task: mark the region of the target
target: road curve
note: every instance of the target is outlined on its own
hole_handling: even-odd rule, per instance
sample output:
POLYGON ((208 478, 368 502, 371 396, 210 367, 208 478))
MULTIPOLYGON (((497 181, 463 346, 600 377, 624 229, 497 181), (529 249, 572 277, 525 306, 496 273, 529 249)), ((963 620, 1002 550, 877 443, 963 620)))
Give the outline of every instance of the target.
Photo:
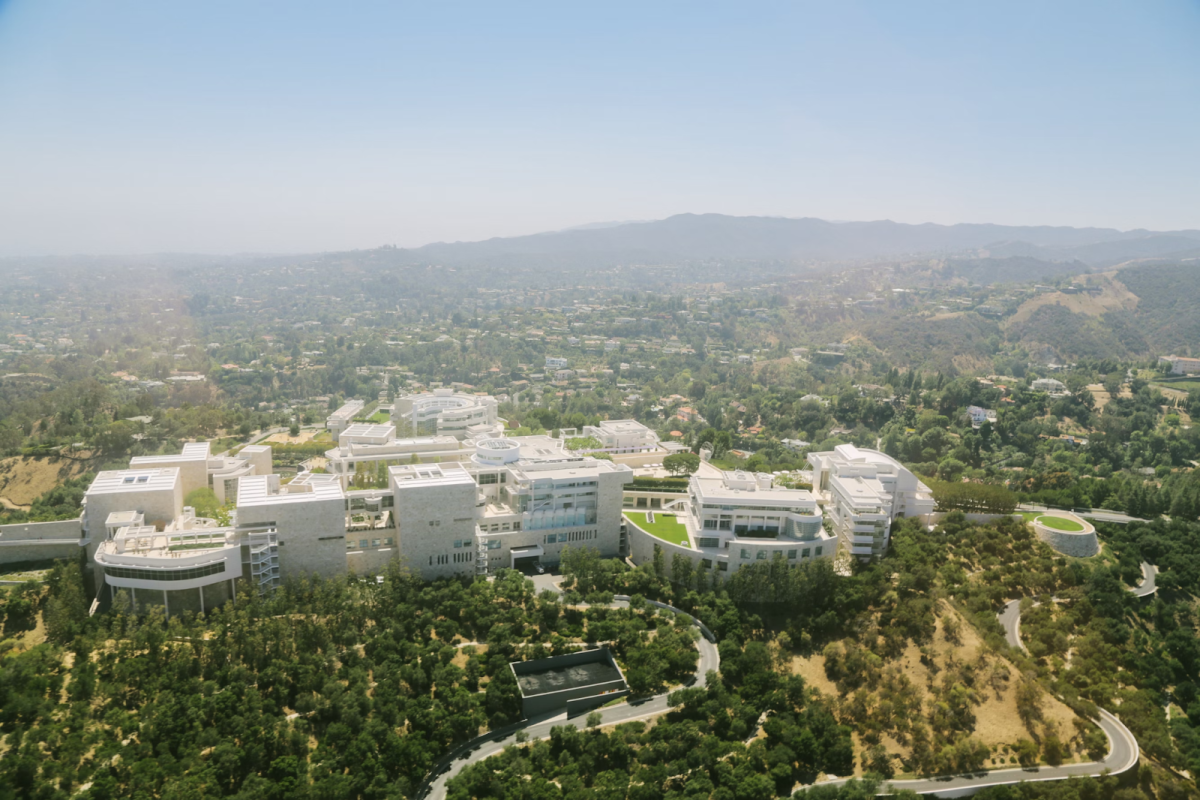
POLYGON ((992 786, 1029 782, 1060 780, 1072 777, 1096 777, 1106 773, 1116 775, 1135 767, 1141 754, 1135 737, 1115 716, 1099 708, 1099 719, 1095 720, 1107 736, 1109 743, 1109 754, 1099 761, 1065 765, 1057 767, 1043 766, 1032 768, 1017 768, 986 771, 962 775, 922 779, 891 781, 884 785, 882 794, 905 790, 946 798, 965 797, 992 786))
MULTIPOLYGON (((1028 652, 1020 638, 1020 600, 1014 600, 1007 603, 998 615, 998 619, 1004 629, 1006 640, 1009 646, 1028 652)), ((1141 567, 1143 578, 1142 583, 1136 587, 1129 587, 1129 591, 1137 597, 1142 598, 1155 594, 1157 590, 1156 579, 1158 571, 1157 567, 1146 562, 1142 562, 1141 567)))
MULTIPOLYGON (((434 777, 414 796, 431 800, 445 800, 447 782, 466 766, 502 752, 505 747, 516 743, 517 732, 524 731, 528 741, 549 738, 552 728, 567 725, 582 729, 586 726, 586 716, 581 714, 569 719, 565 712, 522 721, 498 730, 487 733, 457 748, 437 762, 431 772, 434 777)), ((604 726, 656 717, 670 710, 668 692, 646 699, 618 705, 598 710, 604 726)), ((712 635, 699 621, 679 609, 660 603, 648 601, 653 605, 686 616, 705 633, 697 641, 699 656, 693 686, 705 687, 708 671, 719 671, 720 661, 716 643, 707 637, 712 635)), ((629 597, 618 595, 611 605, 615 607, 628 607, 629 597)))
MULTIPOLYGON (((887 782, 880 790, 881 795, 903 790, 946 798, 965 797, 992 786, 1065 779, 1071 777, 1096 777, 1106 774, 1117 775, 1136 767, 1141 754, 1136 738, 1118 718, 1104 709, 1098 709, 1099 717, 1095 721, 1108 738, 1109 753, 1099 761, 1065 765, 987 770, 969 774, 887 782)), ((519 722, 505 728, 485 734, 457 748, 438 762, 430 773, 434 776, 415 796, 432 800, 445 800, 447 782, 466 766, 497 754, 516 742, 517 733, 523 730, 528 741, 548 738, 555 726, 570 725, 581 729, 586 726, 586 716, 570 718, 561 713, 519 722)), ((656 717, 668 711, 667 693, 644 700, 615 706, 600 710, 603 726, 656 717)), ((719 670, 720 660, 715 642, 699 621, 691 618, 706 633, 697 642, 700 655, 694 686, 705 686, 707 672, 719 670)), ((1019 636, 1020 600, 1007 603, 999 616, 1009 645, 1025 650, 1019 636)), ((1153 592, 1154 567, 1144 563, 1142 571, 1147 580, 1134 593, 1141 597, 1153 592)), ((616 596, 613 607, 628 607, 628 597, 616 596)), ((658 607, 687 615, 682 610, 655 602, 658 607)), ((845 783, 843 779, 815 785, 827 786, 845 783)))
POLYGON ((1025 651, 1026 649, 1020 639, 1019 633, 1020 613, 1020 600, 1013 600, 1006 604, 998 616, 999 621, 1004 629, 1006 640, 1009 646, 1025 651))
POLYGON ((1142 583, 1138 587, 1130 589, 1134 595, 1140 598, 1149 596, 1155 594, 1157 590, 1156 578, 1158 571, 1157 567, 1146 562, 1142 562, 1141 566, 1143 577, 1142 583))

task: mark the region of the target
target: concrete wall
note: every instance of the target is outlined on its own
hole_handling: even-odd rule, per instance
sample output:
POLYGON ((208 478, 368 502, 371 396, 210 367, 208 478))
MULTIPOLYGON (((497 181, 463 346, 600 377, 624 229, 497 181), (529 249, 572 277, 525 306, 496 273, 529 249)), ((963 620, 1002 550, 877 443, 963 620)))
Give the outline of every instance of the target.
POLYGON ((82 527, 79 518, 59 521, 36 523, 20 523, 0 526, 0 564, 11 564, 57 558, 76 557, 82 533, 82 527))
POLYGON ((1061 554, 1072 557, 1083 558, 1094 556, 1099 553, 1099 545, 1094 526, 1073 515, 1061 514, 1055 514, 1052 516, 1062 516, 1081 523, 1084 527, 1084 531, 1070 532, 1056 530, 1042 525, 1035 519, 1032 524, 1039 539, 1061 554))
POLYGON ((628 510, 654 510, 665 507, 676 501, 686 502, 689 495, 685 492, 652 491, 627 489, 623 493, 623 507, 628 510))
POLYGON ((610 454, 614 463, 622 464, 632 467, 642 467, 652 464, 662 464, 664 458, 673 453, 662 449, 640 453, 616 453, 610 454))
MULTIPOLYGON (((1008 517, 1019 519, 1024 519, 1020 514, 1013 514, 1011 515, 999 514, 968 513, 964 515, 969 522, 982 523, 990 523, 1008 517)), ((927 524, 937 524, 944 520, 949 514, 955 512, 933 512, 922 516, 918 518, 927 524)))
POLYGON ((576 665, 599 662, 611 664, 622 676, 616 680, 577 687, 530 697, 522 697, 523 716, 527 719, 566 709, 569 701, 604 695, 604 701, 620 697, 614 693, 627 689, 623 675, 607 648, 598 649, 521 662, 514 662, 510 665, 515 676, 553 668, 564 668, 576 665))

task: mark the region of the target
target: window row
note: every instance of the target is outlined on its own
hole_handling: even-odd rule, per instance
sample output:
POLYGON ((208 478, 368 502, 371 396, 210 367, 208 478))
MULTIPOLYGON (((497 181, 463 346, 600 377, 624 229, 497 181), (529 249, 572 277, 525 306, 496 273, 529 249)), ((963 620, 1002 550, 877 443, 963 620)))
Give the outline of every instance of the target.
MULTIPOLYGON (((786 551, 786 559, 793 560, 797 558, 808 558, 812 553, 812 557, 820 557, 823 553, 823 546, 818 546, 814 548, 790 549, 786 551)), ((740 558, 743 560, 767 560, 771 551, 765 550, 752 551, 743 547, 740 551, 740 558)), ((783 551, 774 551, 780 553, 783 551)))
POLYGON ((544 540, 544 544, 551 544, 591 540, 597 538, 598 534, 596 530, 585 530, 581 531, 576 531, 557 533, 553 533, 545 535, 544 540))
POLYGON ((106 576, 117 578, 154 581, 180 581, 196 579, 225 572, 225 562, 216 562, 200 566, 174 570, 157 570, 115 566, 105 567, 104 571, 106 576))
POLYGON ((387 538, 361 539, 346 538, 347 550, 364 549, 371 547, 391 547, 394 542, 394 537, 385 537, 387 538))

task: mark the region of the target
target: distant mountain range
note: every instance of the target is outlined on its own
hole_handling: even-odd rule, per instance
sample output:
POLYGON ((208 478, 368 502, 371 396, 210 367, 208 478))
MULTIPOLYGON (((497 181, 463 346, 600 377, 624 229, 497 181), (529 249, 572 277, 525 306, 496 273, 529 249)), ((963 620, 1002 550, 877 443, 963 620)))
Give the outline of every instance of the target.
POLYGON ((471 242, 438 243, 404 251, 405 256, 422 261, 465 266, 502 265, 509 262, 555 262, 561 266, 599 266, 639 264, 674 264, 691 261, 754 261, 796 265, 901 258, 924 255, 999 258, 1021 257, 1050 262, 1078 261, 1092 268, 1104 268, 1135 259, 1176 259, 1200 256, 1200 230, 1157 232, 1144 230, 1120 231, 1115 229, 981 224, 936 225, 931 223, 915 225, 884 221, 860 222, 831 222, 814 218, 738 217, 715 214, 681 214, 658 221, 596 225, 526 236, 471 242))

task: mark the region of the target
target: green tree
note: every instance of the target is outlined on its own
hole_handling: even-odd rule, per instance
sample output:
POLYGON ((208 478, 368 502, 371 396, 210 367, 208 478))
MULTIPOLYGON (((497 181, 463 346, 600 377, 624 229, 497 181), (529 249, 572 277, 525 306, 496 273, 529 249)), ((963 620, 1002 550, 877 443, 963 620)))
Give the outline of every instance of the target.
POLYGON ((700 458, 695 454, 688 452, 681 452, 666 456, 663 460, 663 467, 669 471, 672 475, 690 475, 700 468, 700 458))

